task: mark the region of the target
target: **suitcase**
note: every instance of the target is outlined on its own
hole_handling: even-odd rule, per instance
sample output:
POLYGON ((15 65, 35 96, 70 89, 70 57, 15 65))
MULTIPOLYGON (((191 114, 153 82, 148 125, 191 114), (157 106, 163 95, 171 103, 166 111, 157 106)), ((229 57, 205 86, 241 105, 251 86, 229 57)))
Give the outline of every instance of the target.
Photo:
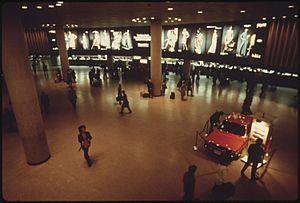
POLYGON ((122 97, 120 96, 116 96, 116 101, 118 102, 122 100, 122 97))
POLYGON ((145 98, 149 98, 150 97, 149 93, 143 93, 142 97, 145 98))
POLYGON ((171 92, 170 99, 175 99, 175 92, 171 92))

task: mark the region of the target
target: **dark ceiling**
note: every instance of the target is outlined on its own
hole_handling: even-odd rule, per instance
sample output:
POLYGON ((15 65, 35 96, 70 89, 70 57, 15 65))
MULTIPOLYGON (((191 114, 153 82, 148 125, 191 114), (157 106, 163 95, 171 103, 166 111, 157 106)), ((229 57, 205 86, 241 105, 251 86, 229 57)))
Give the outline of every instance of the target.
POLYGON ((285 15, 289 18, 298 13, 298 6, 295 1, 261 2, 256 1, 252 2, 84 2, 64 2, 61 7, 47 8, 50 3, 42 2, 44 3, 33 2, 20 4, 20 9, 22 13, 22 18, 25 28, 40 28, 42 24, 77 24, 79 28, 108 27, 137 26, 141 26, 150 25, 150 17, 160 18, 163 25, 200 23, 212 23, 238 21, 253 21, 261 20, 265 17, 269 20, 274 16, 278 19, 285 15), (174 23, 170 22, 169 17, 174 18, 181 18, 181 22, 175 21, 174 23), (132 18, 140 18, 142 23, 136 23, 132 22, 132 18), (29 6, 26 10, 21 9, 21 5, 29 6), (204 12, 201 14, 197 13, 198 9, 204 12), (42 6, 42 9, 36 9, 38 5, 42 6), (289 5, 293 5, 293 8, 288 8, 289 5), (141 18, 146 17, 146 22, 141 18), (239 12, 245 9, 245 13, 239 12), (164 23, 166 19, 169 23, 164 23), (173 10, 169 11, 170 6, 173 10))

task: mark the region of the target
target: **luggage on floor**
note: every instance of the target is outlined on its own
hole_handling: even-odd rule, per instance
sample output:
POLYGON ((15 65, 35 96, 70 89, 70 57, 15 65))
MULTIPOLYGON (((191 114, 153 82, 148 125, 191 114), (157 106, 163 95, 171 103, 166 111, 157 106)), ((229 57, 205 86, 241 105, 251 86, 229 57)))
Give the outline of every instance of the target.
POLYGON ((171 92, 170 99, 175 99, 175 92, 171 92))
POLYGON ((122 100, 122 96, 116 96, 116 101, 118 102, 122 100))

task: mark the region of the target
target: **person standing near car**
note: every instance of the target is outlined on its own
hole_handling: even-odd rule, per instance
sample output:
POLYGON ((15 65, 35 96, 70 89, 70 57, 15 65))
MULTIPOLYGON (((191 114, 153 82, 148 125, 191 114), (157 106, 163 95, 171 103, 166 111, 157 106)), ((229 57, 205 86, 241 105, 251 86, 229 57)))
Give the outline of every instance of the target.
POLYGON ((262 139, 258 138, 257 139, 255 144, 251 144, 248 149, 248 159, 241 171, 241 175, 244 176, 245 174, 244 175, 245 170, 249 167, 252 162, 253 166, 252 164, 251 176, 251 180, 255 180, 259 178, 255 176, 257 175, 256 174, 258 163, 262 162, 263 158, 264 152, 262 145, 262 139))
POLYGON ((78 141, 80 144, 80 149, 82 149, 84 153, 84 157, 86 160, 89 167, 91 167, 92 163, 92 161, 88 153, 90 145, 91 145, 91 141, 92 137, 88 131, 86 131, 86 127, 85 125, 81 125, 78 127, 79 133, 78 137, 78 141))
POLYGON ((220 122, 220 117, 225 114, 224 113, 223 111, 217 111, 213 114, 212 114, 209 120, 210 122, 210 127, 209 132, 210 134, 213 130, 213 127, 217 126, 220 122))

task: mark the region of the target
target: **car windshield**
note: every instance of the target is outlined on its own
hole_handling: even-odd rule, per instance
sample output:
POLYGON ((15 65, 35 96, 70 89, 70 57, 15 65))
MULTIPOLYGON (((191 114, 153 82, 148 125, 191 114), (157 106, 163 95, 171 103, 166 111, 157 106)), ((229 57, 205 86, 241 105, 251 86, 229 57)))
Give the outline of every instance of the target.
POLYGON ((240 136, 244 136, 245 132, 245 126, 243 126, 239 124, 227 121, 225 121, 220 125, 219 129, 224 130, 222 131, 227 131, 233 134, 239 135, 240 136))

